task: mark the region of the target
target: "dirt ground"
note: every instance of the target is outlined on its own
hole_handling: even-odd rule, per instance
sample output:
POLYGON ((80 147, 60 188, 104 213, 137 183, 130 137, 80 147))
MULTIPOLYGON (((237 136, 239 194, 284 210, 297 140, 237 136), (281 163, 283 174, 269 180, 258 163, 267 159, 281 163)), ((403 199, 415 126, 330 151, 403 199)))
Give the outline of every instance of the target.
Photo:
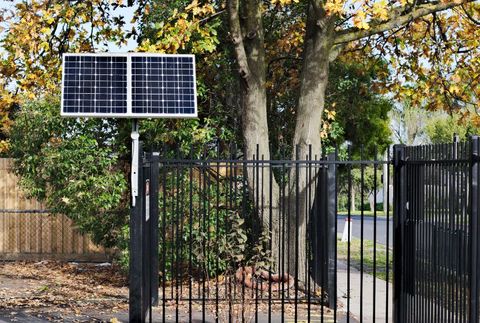
POLYGON ((126 319, 128 311, 128 290, 126 278, 117 267, 107 264, 92 264, 62 263, 50 261, 35 262, 0 262, 0 322, 43 322, 47 321, 60 322, 115 322, 126 319))
MULTIPOLYGON (((102 264, 67 263, 50 261, 40 262, 0 262, 0 323, 11 322, 128 322, 128 283, 127 278, 118 267, 108 263, 102 264)), ((185 304, 177 307, 169 301, 166 305, 164 316, 162 305, 154 309, 152 316, 154 322, 174 322, 177 316, 180 322, 189 321, 188 308, 185 304)), ((193 304, 192 322, 199 322, 203 320, 214 322, 215 318, 211 315, 202 316, 200 304, 193 304)), ((281 311, 278 304, 272 306, 272 322, 281 321, 281 311)), ((283 308, 286 322, 293 322, 293 309, 291 304, 283 308)), ((320 322, 320 309, 317 304, 317 308, 312 308, 311 322, 320 322)), ((268 322, 268 316, 266 311, 261 310, 259 306, 258 322, 268 322)), ((333 322, 333 313, 325 307, 324 322, 333 322)), ((247 321, 253 320, 254 309, 252 304, 246 308, 244 303, 241 308, 252 316, 247 321)), ((339 311, 337 318, 338 323, 346 320, 339 311)), ((207 305, 207 311, 212 313, 216 310, 211 305, 207 305)), ((300 316, 304 316, 305 310, 302 305, 299 309, 300 316)), ((223 322, 222 314, 225 310, 220 309, 219 320, 223 322)), ((305 319, 299 316, 299 320, 305 319)))

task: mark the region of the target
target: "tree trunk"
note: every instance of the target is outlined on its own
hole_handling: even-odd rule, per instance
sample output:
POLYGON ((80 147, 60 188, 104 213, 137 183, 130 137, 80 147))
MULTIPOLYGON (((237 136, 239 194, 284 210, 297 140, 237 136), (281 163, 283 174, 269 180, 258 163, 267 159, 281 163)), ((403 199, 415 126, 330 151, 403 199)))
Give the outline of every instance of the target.
MULTIPOLYGON (((307 26, 305 40, 304 59, 300 81, 301 85, 294 139, 295 148, 294 159, 306 159, 310 151, 321 156, 321 140, 320 135, 325 99, 325 92, 328 81, 329 63, 330 52, 332 47, 333 19, 327 18, 325 13, 320 6, 315 7, 311 4, 308 9, 307 26)), ((290 258, 289 268, 294 268, 293 273, 299 281, 306 283, 310 278, 307 254, 307 231, 312 204, 316 190, 311 188, 319 171, 315 168, 298 167, 294 171, 296 176, 290 176, 296 182, 291 193, 290 201, 294 208, 294 212, 290 214, 294 220, 290 236, 295 237, 295 245, 289 250, 290 258)))
MULTIPOLYGON (((287 271, 301 282, 306 282, 309 278, 309 260, 307 256, 307 228, 315 191, 313 185, 318 173, 316 169, 297 164, 291 169, 289 187, 281 200, 278 185, 274 178, 270 179, 271 172, 268 167, 261 167, 257 173, 250 166, 247 171, 248 186, 264 229, 271 231, 272 257, 277 270, 287 271)), ((229 0, 228 7, 231 34, 233 39, 241 83, 241 102, 243 114, 243 133, 245 141, 245 159, 270 159, 269 135, 267 118, 266 69, 261 0, 244 0, 240 6, 240 0, 229 0)), ((320 131, 325 98, 325 91, 328 80, 329 56, 332 45, 333 19, 327 17, 320 4, 309 6, 303 65, 300 80, 301 84, 294 138, 294 145, 298 148, 293 159, 305 159, 311 149, 314 154, 321 155, 320 131)))
POLYGON ((271 251, 275 270, 280 262, 279 245, 280 236, 279 229, 279 190, 278 185, 269 167, 262 167, 261 159, 270 160, 270 154, 267 112, 266 67, 261 2, 257 0, 244 0, 241 5, 239 0, 229 0, 228 7, 230 22, 230 31, 234 42, 237 61, 239 67, 242 116, 242 125, 245 144, 245 160, 260 160, 255 166, 247 165, 247 180, 250 196, 255 204, 257 213, 264 232, 270 231, 271 251))

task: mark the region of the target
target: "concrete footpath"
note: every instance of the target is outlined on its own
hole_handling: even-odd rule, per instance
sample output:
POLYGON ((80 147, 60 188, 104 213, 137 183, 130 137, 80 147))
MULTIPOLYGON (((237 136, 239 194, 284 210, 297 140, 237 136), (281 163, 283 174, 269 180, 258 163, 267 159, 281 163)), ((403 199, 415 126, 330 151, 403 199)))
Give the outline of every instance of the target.
MULTIPOLYGON (((374 277, 363 272, 363 293, 361 293, 361 272, 353 267, 350 267, 350 314, 359 322, 362 315, 363 322, 386 322, 387 316, 388 315, 388 321, 392 321, 392 301, 393 289, 392 284, 377 278, 375 280, 375 307, 374 304, 374 291, 373 287, 374 277), (387 312, 387 285, 388 287, 388 313, 387 312), (363 306, 363 312, 360 311, 363 306)), ((347 263, 343 261, 337 261, 337 292, 338 300, 344 304, 345 311, 347 311, 348 283, 348 278, 347 263)))

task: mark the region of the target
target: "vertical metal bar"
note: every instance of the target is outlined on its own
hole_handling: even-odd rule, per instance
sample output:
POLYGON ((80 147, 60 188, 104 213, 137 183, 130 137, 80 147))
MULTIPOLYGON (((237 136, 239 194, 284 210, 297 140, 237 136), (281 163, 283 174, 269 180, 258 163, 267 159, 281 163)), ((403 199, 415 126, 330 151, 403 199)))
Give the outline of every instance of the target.
MULTIPOLYGON (((442 318, 443 321, 448 321, 448 313, 449 309, 448 305, 448 297, 450 288, 449 284, 448 273, 448 260, 447 258, 448 246, 446 242, 451 242, 448 230, 449 211, 448 190, 448 176, 447 167, 445 164, 441 166, 442 174, 442 214, 440 230, 441 238, 439 239, 442 274, 442 294, 441 298, 442 318)), ((446 156, 447 146, 446 144, 442 144, 442 159, 446 160, 449 156, 446 156)))
MULTIPOLYGON (((460 174, 460 186, 462 190, 462 195, 460 206, 461 206, 462 222, 461 231, 462 229, 462 252, 459 253, 462 260, 462 323, 467 322, 468 296, 468 274, 469 270, 468 265, 470 256, 469 255, 469 245, 468 241, 469 233, 468 227, 469 223, 468 218, 468 207, 469 203, 468 198, 470 193, 468 191, 469 187, 468 183, 469 179, 467 175, 470 170, 469 167, 469 163, 462 163, 460 174)), ((465 141, 462 145, 462 159, 466 159, 467 151, 467 144, 465 141)))
POLYGON ((390 251, 390 174, 389 153, 388 149, 385 155, 386 169, 384 180, 384 185, 386 185, 386 189, 385 191, 384 198, 386 198, 386 202, 384 210, 386 218, 386 302, 385 307, 386 319, 385 323, 389 323, 389 307, 390 293, 389 289, 390 281, 390 257, 389 259, 390 251))
POLYGON ((206 167, 205 195, 204 197, 206 205, 206 209, 205 230, 207 239, 206 246, 206 252, 205 256, 206 266, 206 291, 207 295, 204 301, 205 303, 212 300, 213 296, 211 295, 213 291, 211 291, 211 274, 215 274, 210 272, 211 265, 215 265, 215 260, 211 258, 213 252, 212 247, 213 243, 211 243, 211 219, 212 214, 211 207, 212 200, 211 196, 212 188, 212 178, 213 176, 210 171, 212 168, 212 157, 207 154, 206 167))
POLYGON ((393 309, 394 313, 393 317, 395 323, 403 323, 405 318, 404 314, 405 308, 402 301, 403 287, 403 247, 404 231, 405 209, 405 178, 406 172, 404 163, 405 159, 405 147, 402 145, 395 145, 393 149, 394 159, 394 238, 394 250, 393 254, 394 260, 394 274, 393 297, 393 309))
POLYGON ((454 228, 456 242, 458 251, 452 259, 456 270, 455 283, 454 300, 455 308, 454 313, 455 321, 459 322, 461 318, 461 302, 459 296, 460 296, 461 280, 462 275, 461 268, 461 256, 460 258, 462 247, 461 242, 462 236, 460 226, 461 221, 462 221, 460 212, 459 211, 459 198, 461 197, 459 183, 460 183, 458 170, 460 165, 458 162, 459 156, 458 158, 459 142, 454 142, 453 158, 455 161, 452 167, 452 177, 455 194, 454 205, 453 205, 455 217, 456 217, 454 228))
MULTIPOLYGON (((319 164, 317 167, 318 176, 315 176, 315 200, 313 200, 315 212, 313 219, 312 241, 313 241, 311 254, 312 253, 314 257, 313 267, 314 265, 315 280, 317 283, 320 276, 320 300, 324 300, 327 296, 327 292, 325 287, 327 279, 325 277, 328 273, 328 261, 326 252, 323 250, 328 250, 328 244, 325 249, 321 244, 321 238, 327 235, 323 235, 324 231, 323 228, 328 229, 327 225, 322 224, 323 217, 327 221, 327 213, 323 214, 328 210, 325 203, 325 210, 322 204, 323 196, 328 193, 321 191, 326 189, 326 177, 327 165, 319 164), (320 254, 320 261, 316 260, 319 254, 320 254), (319 250, 323 251, 320 253, 319 250)), ((320 306, 320 322, 324 323, 324 307, 322 303, 320 306)), ((318 293, 316 286, 314 286, 313 294, 318 293)), ((321 161, 323 160, 322 153, 320 150, 321 161)), ((315 155, 315 160, 317 160, 317 155, 315 155)))
MULTIPOLYGON (((306 257, 305 258, 305 269, 307 284, 307 322, 310 323, 311 317, 311 292, 309 263, 311 250, 310 250, 309 246, 311 243, 311 229, 307 227, 306 233, 307 237, 305 240, 306 257)), ((308 154, 306 160, 307 161, 305 174, 306 173, 307 192, 306 207, 306 212, 305 216, 307 220, 310 216, 311 210, 313 209, 311 204, 312 186, 312 164, 311 160, 312 156, 312 147, 310 144, 308 154)))
MULTIPOLYGON (((413 278, 412 290, 414 303, 413 302, 412 321, 419 321, 422 314, 420 303, 420 298, 418 294, 418 287, 421 282, 421 278, 419 278, 421 262, 418 253, 418 240, 419 242, 418 232, 421 211, 420 198, 420 194, 423 184, 420 177, 420 165, 417 164, 412 167, 413 178, 412 193, 412 203, 410 210, 412 221, 412 251, 414 262, 414 267, 412 272, 413 278)), ((412 155, 414 160, 420 160, 420 147, 413 147, 413 151, 412 155)))
MULTIPOLYGON (((450 287, 448 283, 449 282, 448 275, 448 261, 447 257, 448 247, 446 241, 451 242, 448 232, 449 209, 448 192, 448 169, 446 165, 441 165, 442 179, 442 213, 440 230, 441 236, 439 240, 440 244, 440 254, 442 266, 442 294, 441 298, 442 318, 443 321, 448 321, 448 313, 449 309, 448 298, 450 287)), ((442 144, 442 159, 447 161, 447 150, 448 146, 446 144, 442 144)))
MULTIPOLYGON (((175 189, 174 200, 172 204, 172 213, 174 216, 174 221, 172 224, 172 236, 174 240, 174 244, 172 252, 172 276, 175 280, 175 322, 178 322, 179 312, 179 291, 180 279, 179 275, 180 267, 180 248, 178 244, 181 243, 180 229, 179 228, 181 220, 180 217, 182 213, 180 210, 180 202, 181 192, 179 192, 180 188, 180 163, 175 166, 175 175, 174 187, 175 189)), ((178 146, 176 149, 176 159, 179 160, 180 159, 178 146)))
MULTIPOLYGON (((335 177, 334 183, 334 187, 332 187, 334 193, 332 198, 334 205, 334 213, 332 217, 334 224, 334 234, 333 234, 335 242, 334 245, 334 255, 333 259, 334 273, 334 285, 335 301, 333 314, 334 316, 334 322, 338 321, 337 320, 337 305, 336 300, 338 296, 337 293, 337 285, 338 281, 337 268, 338 247, 337 242, 336 235, 338 231, 337 213, 338 199, 338 178, 336 175, 337 164, 332 171, 335 177)), ((338 159, 338 148, 336 145, 334 155, 335 161, 339 160, 338 159)))
MULTIPOLYGON (((262 218, 262 212, 260 199, 262 198, 260 195, 261 191, 260 190, 260 186, 263 186, 261 182, 260 175, 260 157, 259 144, 256 145, 256 149, 255 168, 255 177, 256 181, 255 188, 255 207, 257 211, 257 218, 258 220, 262 218)), ((252 297, 256 296, 255 297, 255 311, 254 315, 255 319, 255 322, 258 322, 258 288, 252 288, 252 297)), ((256 233, 258 234, 262 229, 258 230, 258 221, 254 221, 254 223, 257 223, 257 228, 256 233)), ((256 275, 253 272, 252 275, 256 275)))
MULTIPOLYGON (((285 267, 285 232, 290 229, 286 225, 286 217, 289 217, 289 215, 286 211, 286 196, 285 192, 286 186, 286 172, 290 173, 286 168, 284 163, 282 163, 281 183, 280 196, 281 205, 280 218, 281 226, 279 231, 281 250, 279 253, 280 263, 280 272, 282 275, 289 269, 285 267)), ((282 281, 281 304, 281 322, 284 322, 285 318, 285 284, 283 279, 282 281)), ((288 244, 287 246, 287 252, 288 250, 288 244)))
MULTIPOLYGON (((412 294, 411 287, 413 278, 412 271, 412 267, 416 261, 411 258, 415 256, 411 252, 411 246, 412 232, 411 228, 413 224, 411 212, 413 199, 412 198, 412 190, 414 186, 414 165, 405 165, 406 170, 405 183, 406 188, 405 201, 406 201, 405 206, 406 210, 404 224, 404 241, 403 245, 404 251, 404 257, 402 266, 404 275, 403 282, 404 280, 404 290, 403 297, 405 301, 406 314, 405 315, 406 322, 413 322, 413 317, 414 311, 412 307, 412 294)), ((406 147, 406 153, 409 159, 413 159, 413 147, 406 147)))
MULTIPOLYGON (((456 140, 459 139, 454 136, 454 138, 451 149, 452 158, 453 162, 449 166, 449 179, 450 215, 449 228, 454 244, 451 251, 458 251, 460 246, 456 226, 456 201, 458 198, 456 189, 455 172, 458 146, 456 140)), ((455 257, 456 253, 452 252, 449 256, 449 264, 452 272, 450 276, 451 281, 452 285, 451 292, 451 299, 450 322, 456 320, 457 315, 458 304, 457 295, 458 281, 457 277, 459 272, 455 257), (453 272, 457 273, 454 277, 453 272)))
MULTIPOLYGON (((179 199, 179 207, 177 212, 179 212, 180 224, 180 230, 178 235, 180 240, 179 252, 179 256, 178 261, 181 262, 178 266, 179 269, 177 273, 177 276, 179 280, 180 293, 178 294, 181 302, 183 298, 183 290, 184 286, 183 282, 184 272, 184 243, 184 236, 185 214, 186 214, 185 209, 185 174, 184 175, 185 165, 182 161, 179 165, 180 172, 179 170, 180 177, 179 180, 180 185, 178 189, 179 193, 178 201, 179 199)), ((181 159, 184 159, 183 155, 181 155, 181 159)))
MULTIPOLYGON (((129 280, 129 320, 135 322, 145 322, 145 313, 142 313, 144 292, 142 287, 143 283, 143 274, 142 270, 143 266, 142 237, 142 217, 143 185, 139 185, 138 190, 138 194, 134 197, 135 201, 134 205, 132 205, 130 219, 130 235, 129 280)), ((139 146, 139 153, 137 157, 137 165, 141 165, 141 156, 143 153, 142 144, 140 141, 139 146)), ((142 167, 138 167, 137 175, 141 178, 143 178, 143 171, 142 167)))
POLYGON ((374 323, 376 320, 376 281, 377 259, 377 202, 377 189, 378 185, 377 180, 377 156, 378 152, 375 146, 374 153, 374 163, 373 167, 374 169, 374 177, 373 188, 374 186, 373 195, 373 214, 374 218, 373 239, 373 296, 373 304, 372 308, 373 312, 372 315, 374 323))
MULTIPOLYGON (((431 229, 434 217, 434 174, 432 165, 425 165, 425 172, 427 180, 427 187, 426 196, 427 202, 426 211, 426 220, 424 224, 424 232, 426 244, 423 254, 425 259, 424 271, 425 271, 424 275, 426 279, 425 283, 424 299, 426 314, 425 318, 428 322, 433 318, 431 297, 432 293, 432 284, 433 280, 430 274, 432 266, 431 260, 432 238, 432 234, 431 229)), ((432 146, 430 145, 425 148, 425 160, 432 160, 432 146)))
MULTIPOLYGON (((351 322, 350 321, 350 303, 351 279, 350 275, 351 257, 351 238, 350 234, 351 224, 351 217, 352 195, 352 166, 351 163, 348 167, 348 195, 347 202, 348 200, 347 211, 347 222, 345 223, 347 231, 347 323, 351 322)), ((351 147, 349 144, 347 151, 348 160, 352 159, 351 158, 351 147)))
MULTIPOLYGON (((246 220, 247 212, 248 195, 247 186, 247 174, 248 170, 247 168, 248 166, 246 161, 243 161, 243 173, 242 182, 243 180, 242 187, 242 216, 244 220, 246 220)), ((241 323, 245 322, 245 309, 244 311, 245 305, 244 307, 245 301, 245 273, 246 272, 242 271, 242 287, 241 285, 242 293, 241 300, 242 304, 241 309, 241 323)), ((253 169, 251 173, 254 173, 253 169)))
MULTIPOLYGON (((322 209, 321 210, 320 198, 322 193, 319 188, 323 183, 324 174, 326 170, 327 165, 320 164, 316 164, 316 170, 319 174, 315 178, 315 182, 314 186, 316 191, 315 193, 314 206, 315 212, 313 219, 313 228, 316 230, 313 230, 313 248, 312 252, 314 255, 318 255, 318 252, 317 252, 320 241, 321 241, 319 225, 322 223, 320 218, 322 209)), ((320 301, 323 301, 326 297, 326 291, 323 287, 325 283, 323 278, 327 269, 322 264, 319 266, 321 282, 320 287, 320 293, 317 289, 317 285, 315 285, 313 293, 316 295, 320 294, 320 301)), ((324 323, 324 307, 322 304, 320 307, 320 322, 324 323)), ((318 157, 319 156, 315 155, 315 161, 318 161, 318 157)), ((315 275, 316 282, 318 282, 318 275, 315 275)), ((320 150, 320 156, 322 159, 322 153, 320 150)), ((317 273, 317 268, 315 268, 315 273, 317 273)), ((314 261, 314 267, 316 264, 314 261)))
MULTIPOLYGON (((272 247, 273 231, 274 230, 272 220, 273 222, 273 211, 272 207, 273 193, 273 179, 272 164, 268 164, 269 176, 269 206, 268 204, 269 212, 269 246, 268 250, 269 250, 273 253, 272 247)), ((268 297, 268 323, 270 323, 272 318, 271 314, 272 310, 272 283, 271 285, 272 278, 271 274, 273 269, 271 261, 269 263, 269 274, 268 297)), ((279 272, 280 276, 282 274, 279 272)), ((279 243, 278 241, 275 243, 279 243)))
MULTIPOLYGON (((167 210, 167 183, 166 178, 167 170, 168 169, 164 168, 162 174, 163 172, 162 181, 162 261, 161 259, 162 267, 162 320, 165 321, 166 319, 166 279, 167 245, 168 241, 167 240, 166 230, 167 222, 166 224, 167 210)), ((165 151, 163 151, 164 157, 165 159, 165 151)))
MULTIPOLYGON (((434 186, 435 211, 434 216, 434 220, 431 227, 432 233, 432 244, 433 248, 431 249, 433 262, 434 287, 433 296, 437 301, 439 297, 439 292, 440 282, 439 278, 440 274, 438 271, 438 223, 440 222, 441 206, 437 206, 438 202, 441 197, 441 192, 440 188, 441 184, 441 180, 439 164, 433 164, 434 176, 438 184, 434 186)), ((433 316, 435 320, 440 320, 440 309, 438 302, 432 302, 433 306, 434 312, 433 316)), ((435 160, 439 159, 440 153, 440 145, 434 145, 434 149, 433 154, 435 160)))
POLYGON ((472 323, 478 322, 479 314, 479 293, 478 270, 478 264, 479 250, 478 246, 479 238, 478 240, 479 223, 478 219, 479 211, 479 193, 480 195, 479 186, 479 158, 480 154, 479 147, 479 137, 474 135, 471 139, 471 150, 470 173, 470 189, 471 193, 470 198, 470 253, 471 260, 470 269, 470 277, 469 286, 470 290, 469 305, 469 322, 472 323))
POLYGON ((207 195, 208 197, 207 188, 207 181, 208 174, 207 169, 208 165, 206 160, 207 158, 206 148, 204 148, 202 161, 203 161, 201 165, 202 169, 201 173, 203 178, 202 185, 200 192, 201 207, 202 217, 202 222, 200 227, 203 233, 201 239, 202 248, 202 252, 204 256, 202 272, 202 299, 201 303, 202 313, 202 320, 205 321, 206 319, 206 299, 207 295, 206 290, 206 281, 208 277, 208 270, 207 266, 208 256, 206 258, 205 256, 208 251, 206 250, 205 245, 206 245, 204 233, 208 231, 207 214, 207 195))
POLYGON ((193 247, 193 231, 192 233, 193 225, 193 161, 194 147, 192 146, 190 150, 189 164, 189 225, 189 235, 188 242, 189 240, 188 265, 188 282, 189 288, 188 305, 189 309, 188 310, 189 322, 192 322, 193 310, 192 300, 193 296, 193 285, 192 287, 193 279, 193 267, 192 269, 193 253, 192 251, 193 247))
MULTIPOLYGON (((230 163, 228 163, 231 175, 233 173, 233 180, 229 181, 229 185, 228 190, 230 198, 229 199, 229 205, 230 209, 240 210, 237 199, 237 173, 238 161, 234 160, 236 156, 236 146, 231 144, 229 153, 230 157, 230 163)), ((230 282, 230 278, 225 280, 226 284, 225 293, 225 297, 228 302, 228 320, 229 322, 233 321, 232 310, 233 310, 232 305, 236 300, 236 285, 238 284, 233 284, 233 291, 231 290, 232 286, 230 282)), ((230 226, 229 217, 226 217, 225 224, 226 232, 230 232, 230 226)), ((231 278, 235 279, 234 277, 231 278)))
MULTIPOLYGON (((175 210, 176 208, 176 193, 172 193, 170 197, 170 213, 171 215, 169 231, 171 240, 170 247, 171 248, 170 253, 170 273, 171 277, 170 292, 170 298, 176 303, 176 296, 174 292, 176 285, 175 268, 174 270, 175 264, 176 244, 175 227, 177 219, 176 218, 176 214, 175 210)), ((170 185, 176 185, 176 178, 177 166, 178 165, 174 164, 171 171, 170 176, 170 185)), ((178 159, 175 152, 173 158, 178 159)))
MULTIPOLYGON (((221 144, 217 143, 217 154, 216 159, 217 157, 216 168, 216 180, 215 178, 216 183, 215 188, 216 188, 215 197, 216 202, 215 203, 215 235, 216 233, 215 243, 217 247, 217 251, 220 247, 218 242, 224 237, 219 237, 220 233, 219 228, 219 220, 220 198, 220 180, 221 182, 220 173, 220 145, 221 144)), ((216 261, 216 265, 215 290, 215 321, 218 322, 219 318, 219 277, 220 273, 218 272, 219 268, 219 254, 217 253, 215 261, 216 261)), ((228 170, 225 164, 226 180, 230 181, 228 170)))
MULTIPOLYGON (((462 254, 463 264, 463 283, 462 287, 463 293, 463 298, 462 302, 463 306, 463 314, 462 318, 464 323, 467 322, 468 316, 468 305, 469 290, 468 286, 469 282, 468 276, 469 270, 469 259, 470 261, 469 252, 469 242, 470 238, 469 227, 469 191, 469 179, 470 163, 465 163, 467 164, 463 164, 462 171, 462 177, 461 181, 463 191, 462 198, 462 206, 463 224, 462 228, 463 232, 463 250, 462 254)), ((463 146, 463 159, 467 158, 470 146, 465 141, 462 146, 463 146)))
MULTIPOLYGON (((427 213, 428 209, 426 208, 427 204, 426 198, 428 194, 428 187, 427 182, 428 178, 425 175, 426 165, 420 165, 420 173, 422 189, 421 203, 422 211, 422 216, 420 224, 419 232, 421 236, 419 240, 419 255, 422 261, 419 265, 420 275, 421 275, 418 279, 420 280, 419 293, 421 312, 421 321, 425 323, 427 319, 426 316, 427 312, 426 305, 426 293, 425 293, 427 285, 428 277, 426 274, 427 266, 425 262, 425 250, 427 250, 427 236, 425 231, 426 229, 427 218, 427 213)), ((420 153, 420 160, 424 161, 426 158, 425 153, 426 147, 422 145, 420 153)))
MULTIPOLYGON (((364 204, 365 178, 364 180, 365 165, 362 163, 360 166, 360 208, 361 215, 360 224, 361 228, 360 237, 360 323, 363 323, 363 299, 364 277, 364 218, 364 204)), ((362 145, 360 155, 362 161, 364 158, 364 148, 362 145)))
MULTIPOLYGON (((295 247, 295 255, 298 255, 299 249, 299 236, 298 238, 299 230, 299 217, 300 215, 298 210, 300 202, 300 189, 299 185, 300 175, 299 164, 298 161, 295 165, 295 232, 294 236, 295 244, 294 249, 295 247)), ((298 257, 295 257, 295 284, 294 312, 294 321, 297 322, 298 320, 298 282, 299 278, 298 271, 299 268, 298 257)), ((299 145, 296 145, 295 159, 297 162, 300 158, 300 149, 299 145)))

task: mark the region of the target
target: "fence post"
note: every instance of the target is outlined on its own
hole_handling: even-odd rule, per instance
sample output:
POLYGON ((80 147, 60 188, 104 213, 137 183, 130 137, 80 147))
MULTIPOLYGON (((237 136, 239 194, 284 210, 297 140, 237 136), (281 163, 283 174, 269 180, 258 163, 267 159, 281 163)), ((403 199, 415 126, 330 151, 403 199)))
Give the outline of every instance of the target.
MULTIPOLYGON (((144 293, 143 286, 143 274, 142 269, 143 261, 142 242, 142 229, 143 219, 142 215, 143 201, 143 185, 138 185, 138 196, 135 197, 136 200, 135 205, 131 207, 130 224, 129 269, 129 322, 144 322, 145 318, 142 312, 144 293)), ((141 167, 142 158, 143 153, 142 144, 139 144, 138 169, 138 178, 143 180, 143 167, 141 167)))
MULTIPOLYGON (((336 219, 337 215, 337 196, 336 173, 337 165, 334 163, 329 163, 326 175, 327 179, 326 184, 327 197, 326 202, 327 210, 326 214, 328 223, 327 229, 328 261, 328 277, 329 303, 329 308, 336 309, 337 301, 337 274, 336 261, 337 257, 336 232, 337 223, 336 219)), ((327 156, 327 161, 331 162, 335 162, 336 158, 336 153, 332 153, 327 156)))
POLYGON ((469 322, 472 323, 478 322, 479 314, 479 286, 477 268, 479 256, 478 240, 479 224, 478 218, 479 212, 479 165, 480 157, 479 150, 479 136, 471 136, 471 149, 470 172, 470 242, 470 254, 471 258, 470 267, 470 291, 469 322))
POLYGON ((151 301, 153 306, 158 306, 159 288, 159 167, 160 169, 159 153, 151 153, 150 182, 150 192, 151 196, 150 201, 150 216, 151 252, 152 252, 151 259, 151 268, 152 272, 150 285, 151 289, 151 301))
POLYGON ((394 228, 393 232, 394 236, 393 265, 394 269, 393 296, 393 317, 395 323, 401 323, 405 322, 404 317, 404 306, 402 299, 404 280, 403 266, 404 232, 404 226, 406 207, 406 187, 405 154, 405 145, 395 145, 393 149, 393 155, 394 177, 393 181, 394 187, 394 228))

